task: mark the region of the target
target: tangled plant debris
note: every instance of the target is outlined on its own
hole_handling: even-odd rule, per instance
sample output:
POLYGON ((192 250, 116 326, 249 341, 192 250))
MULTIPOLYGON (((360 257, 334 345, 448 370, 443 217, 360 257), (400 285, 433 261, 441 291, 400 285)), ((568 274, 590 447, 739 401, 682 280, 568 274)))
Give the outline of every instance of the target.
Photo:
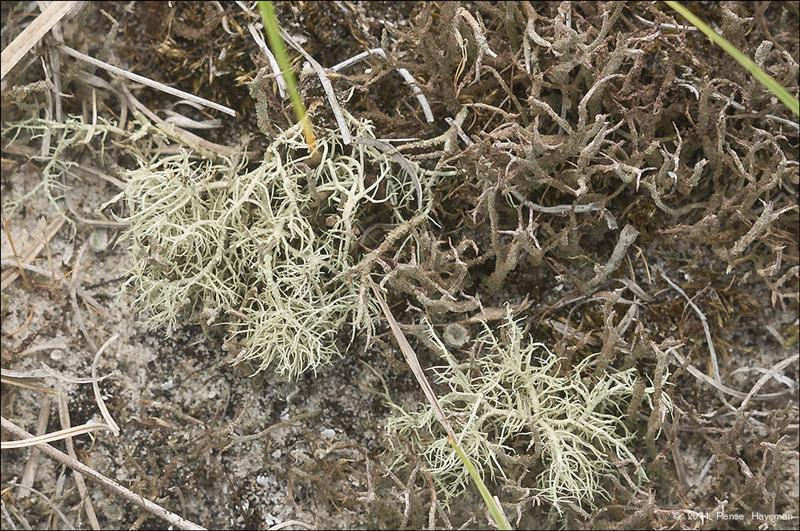
MULTIPOLYGON (((316 128, 319 157, 310 156, 252 2, 87 4, 55 25, 2 79, 3 417, 38 433, 53 432, 46 385, 67 391, 59 400, 59 420, 84 425, 95 411, 72 382, 91 370, 110 376, 99 385, 122 437, 99 435, 91 446, 74 439, 78 458, 171 511, 211 527, 268 527, 294 521, 322 527, 447 528, 484 526, 487 514, 413 380, 425 372, 462 445, 515 528, 695 528, 697 512, 743 516, 706 525, 762 526, 797 527, 798 364, 800 125, 778 98, 663 2, 276 2, 275 10, 300 95, 316 128), (407 335, 420 369, 411 373, 391 338, 396 329, 407 335), (92 365, 95 346, 118 332, 112 351, 92 365), (197 101, 218 103, 237 116, 224 116, 197 101), (396 318, 389 332, 378 299, 396 318)), ((73 528, 96 517, 102 527, 160 526, 88 485, 76 489, 37 453, 3 453, 3 482, 20 486, 4 492, 4 525, 48 527, 57 506, 73 528), (30 487, 48 496, 16 497, 30 487)), ((691 2, 687 7, 784 87, 792 98, 798 94, 800 8, 791 2, 691 2)), ((3 4, 3 48, 36 18, 38 3, 3 4)))

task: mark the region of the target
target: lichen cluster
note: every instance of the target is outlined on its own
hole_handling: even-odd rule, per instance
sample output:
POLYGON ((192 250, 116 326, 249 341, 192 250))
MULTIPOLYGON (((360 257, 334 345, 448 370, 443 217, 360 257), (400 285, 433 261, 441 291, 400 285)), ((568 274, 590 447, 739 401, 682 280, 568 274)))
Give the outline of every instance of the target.
MULTIPOLYGON (((484 322, 483 331, 475 340, 476 358, 461 363, 450 354, 431 328, 431 338, 447 364, 436 369, 438 383, 450 390, 438 399, 454 426, 461 445, 484 477, 511 479, 509 471, 523 467, 525 475, 533 471, 532 466, 541 458, 542 468, 528 483, 538 499, 549 503, 560 512, 568 504, 585 507, 592 506, 596 497, 605 495, 604 478, 615 473, 617 466, 636 465, 636 459, 629 446, 634 436, 623 422, 625 408, 633 394, 636 370, 609 371, 596 378, 591 375, 596 356, 587 357, 566 374, 559 373, 558 358, 544 344, 533 342, 512 317, 510 311, 497 333, 484 322)), ((446 436, 438 424, 431 408, 407 410, 395 405, 395 415, 389 420, 389 430, 411 441, 447 498, 461 493, 469 487, 469 476, 451 449, 446 436)), ((673 408, 667 397, 659 414, 666 415, 673 408)), ((653 387, 645 390, 645 399, 650 406, 653 387)), ((638 479, 647 479, 643 469, 636 466, 638 479)))
POLYGON ((135 289, 138 308, 144 310, 148 326, 166 326, 169 331, 185 321, 229 324, 230 342, 238 346, 237 361, 252 360, 259 371, 272 367, 277 373, 291 378, 323 365, 340 352, 339 333, 347 323, 354 330, 372 331, 371 304, 363 272, 347 274, 357 258, 361 218, 374 209, 388 209, 394 218, 402 220, 411 207, 426 206, 426 173, 405 162, 402 168, 376 144, 370 123, 352 120, 359 142, 345 148, 334 132, 319 139, 317 161, 311 161, 298 126, 285 131, 269 145, 261 163, 250 169, 245 159, 199 160, 187 152, 140 162, 139 167, 127 174, 128 239, 135 262, 129 282, 135 289))
POLYGON ((65 182, 66 176, 72 174, 79 164, 72 159, 73 152, 85 148, 92 150, 94 158, 102 163, 106 161, 106 145, 111 138, 119 138, 126 133, 113 122, 101 117, 94 123, 87 123, 79 116, 65 116, 63 122, 47 119, 33 118, 7 124, 1 135, 12 144, 20 137, 30 141, 41 141, 39 153, 35 158, 42 162, 41 177, 36 185, 15 200, 3 200, 3 211, 8 214, 14 213, 40 192, 59 211, 63 210, 64 193, 69 187, 65 182))

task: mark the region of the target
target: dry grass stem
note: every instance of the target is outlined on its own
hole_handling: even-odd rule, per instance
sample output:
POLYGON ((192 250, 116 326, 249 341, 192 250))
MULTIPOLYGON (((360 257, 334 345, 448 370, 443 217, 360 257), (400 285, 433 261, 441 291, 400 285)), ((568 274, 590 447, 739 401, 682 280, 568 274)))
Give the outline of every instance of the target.
POLYGON ((284 100, 288 98, 287 85, 277 61, 275 57, 267 45, 260 29, 254 24, 248 24, 248 30, 259 48, 265 55, 278 85, 280 97, 284 100))
POLYGON ((325 72, 325 70, 289 33, 282 28, 281 34, 285 41, 291 45, 296 50, 307 60, 318 77, 323 88, 337 123, 344 145, 350 145, 352 142, 352 137, 340 105, 332 85, 325 72))
MULTIPOLYGON (((132 492, 127 488, 108 478, 91 468, 46 443, 40 443, 38 447, 46 454, 60 463, 76 471, 85 477, 95 482, 108 491, 126 500, 158 517, 183 530, 203 530, 206 529, 182 517, 139 495, 132 492)), ((0 420, 3 429, 23 439, 32 439, 32 435, 3 416, 0 420)))
MULTIPOLYGON (((87 518, 92 529, 97 530, 101 529, 99 522, 97 518, 91 498, 89 495, 83 476, 77 472, 73 470, 73 475, 87 518)), ((66 393, 60 390, 57 395, 57 403, 60 422, 63 430, 72 428, 68 406, 66 393)), ((77 456, 75 452, 74 445, 71 437, 66 437, 64 441, 68 456, 77 461, 77 456)))
POLYGON ((92 384, 95 398, 100 412, 108 427, 116 437, 121 432, 118 426, 111 416, 106 406, 99 387, 99 380, 97 376, 97 365, 101 355, 112 343, 118 339, 119 335, 114 334, 102 345, 96 353, 92 363, 91 370, 92 384))
POLYGON ((77 5, 82 2, 70 1, 53 2, 8 45, 2 52, 0 79, 4 79, 6 75, 25 55, 36 44, 77 5))
MULTIPOLYGON (((24 470, 20 484, 22 487, 32 487, 34 482, 36 472, 38 468, 40 456, 40 452, 36 449, 32 449, 24 470)), ((36 435, 40 437, 46 434, 51 408, 51 400, 46 394, 40 401, 40 408, 36 426, 36 435)), ((19 495, 26 498, 30 491, 24 491, 19 495)))
POLYGON ((83 425, 77 426, 48 433, 38 436, 32 436, 29 438, 17 441, 5 441, 0 443, 3 450, 22 448, 33 446, 38 447, 42 444, 73 437, 86 433, 94 432, 99 430, 112 431, 110 426, 100 423, 88 423, 83 425))
POLYGON ((58 49, 67 55, 125 78, 169 94, 219 111, 234 117, 236 116, 236 111, 228 107, 216 103, 189 93, 139 75, 127 71, 91 57, 65 45, 61 45, 58 49))
MULTIPOLYGON (((36 258, 40 252, 44 249, 48 242, 56 235, 63 225, 66 220, 65 216, 60 216, 48 225, 42 240, 32 244, 24 251, 21 258, 23 264, 17 264, 22 268, 36 258)), ((19 270, 7 271, 2 274, 2 279, 0 282, 0 290, 4 290, 13 283, 20 274, 19 270)), ((15 256, 15 261, 19 258, 15 256)))
POLYGON ((717 383, 722 384, 722 380, 719 370, 719 365, 715 347, 713 341, 707 319, 705 315, 686 293, 665 274, 663 270, 659 269, 659 272, 664 280, 683 297, 687 300, 687 302, 700 319, 703 327, 706 341, 708 348, 712 371, 712 376, 717 383))
MULTIPOLYGON (((433 123, 434 119, 428 101, 412 74, 406 68, 396 68, 398 73, 411 88, 421 107, 424 115, 428 123, 433 123)), ((386 59, 386 52, 381 48, 372 48, 356 55, 331 67, 330 70, 338 72, 356 64, 360 62, 369 56, 376 55, 386 59)))

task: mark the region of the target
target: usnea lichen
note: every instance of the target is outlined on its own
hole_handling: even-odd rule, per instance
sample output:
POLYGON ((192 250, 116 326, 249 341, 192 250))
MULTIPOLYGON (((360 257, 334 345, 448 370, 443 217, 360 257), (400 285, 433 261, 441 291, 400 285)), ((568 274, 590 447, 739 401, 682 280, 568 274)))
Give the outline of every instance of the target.
POLYGON ((223 322, 229 325, 231 341, 240 348, 235 361, 252 360, 259 370, 270 368, 290 378, 329 362, 339 351, 337 340, 341 328, 348 323, 356 330, 372 332, 373 322, 369 292, 364 281, 367 270, 347 275, 354 264, 358 233, 365 212, 386 207, 397 222, 413 211, 429 209, 428 174, 404 159, 401 166, 374 136, 369 122, 352 120, 357 136, 355 144, 344 148, 338 135, 331 133, 318 139, 318 165, 312 166, 299 126, 286 130, 269 145, 261 163, 249 170, 246 162, 226 159, 222 163, 194 159, 187 151, 149 161, 129 173, 125 196, 130 214, 127 236, 135 262, 129 282, 136 289, 138 307, 145 311, 149 326, 165 326, 170 330, 183 321, 223 322))
MULTIPOLYGON (((625 408, 633 393, 636 371, 607 372, 597 379, 592 378, 591 364, 595 356, 588 357, 565 376, 558 373, 558 358, 541 343, 532 342, 509 314, 497 335, 487 324, 475 341, 477 356, 471 361, 459 364, 431 330, 431 337, 447 364, 436 369, 438 382, 450 390, 438 399, 445 413, 453 424, 461 444, 484 478, 500 476, 508 483, 507 470, 518 464, 528 472, 540 458, 542 468, 531 486, 539 500, 550 503, 559 513, 566 505, 591 506, 597 497, 605 495, 603 479, 615 474, 618 466, 637 463, 629 447, 634 436, 624 424, 625 408)), ((469 488, 469 478, 429 408, 408 411, 394 404, 395 412, 388 425, 389 431, 412 441, 445 497, 449 499, 469 488)), ((665 394, 662 416, 671 411, 671 403, 665 394)), ((651 407, 652 388, 645 390, 646 401, 651 407)), ((644 471, 637 466, 638 479, 646 479, 644 471)))
POLYGON ((66 116, 62 122, 37 118, 9 124, 3 132, 3 136, 8 138, 9 144, 13 144, 21 134, 29 142, 41 141, 40 154, 34 158, 42 163, 40 178, 35 186, 17 199, 3 202, 3 211, 10 214, 18 210, 36 195, 42 193, 57 211, 63 211, 63 199, 65 192, 69 187, 65 182, 66 176, 72 174, 74 167, 80 165, 70 159, 71 152, 84 148, 92 152, 93 158, 103 161, 106 157, 105 148, 109 138, 121 138, 126 133, 114 123, 101 117, 95 123, 87 124, 80 116, 66 116))

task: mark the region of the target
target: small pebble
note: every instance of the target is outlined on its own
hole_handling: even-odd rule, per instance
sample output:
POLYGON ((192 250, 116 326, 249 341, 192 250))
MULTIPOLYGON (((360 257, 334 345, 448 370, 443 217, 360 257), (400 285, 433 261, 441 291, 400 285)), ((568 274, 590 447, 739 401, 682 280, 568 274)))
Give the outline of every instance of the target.
POLYGON ((464 345, 470 338, 469 330, 461 324, 455 323, 451 323, 446 326, 443 336, 444 340, 450 345, 458 348, 464 345))
POLYGON ((108 246, 108 233, 106 229, 100 228, 102 229, 97 229, 92 232, 89 238, 90 245, 95 252, 101 252, 106 250, 108 246))

